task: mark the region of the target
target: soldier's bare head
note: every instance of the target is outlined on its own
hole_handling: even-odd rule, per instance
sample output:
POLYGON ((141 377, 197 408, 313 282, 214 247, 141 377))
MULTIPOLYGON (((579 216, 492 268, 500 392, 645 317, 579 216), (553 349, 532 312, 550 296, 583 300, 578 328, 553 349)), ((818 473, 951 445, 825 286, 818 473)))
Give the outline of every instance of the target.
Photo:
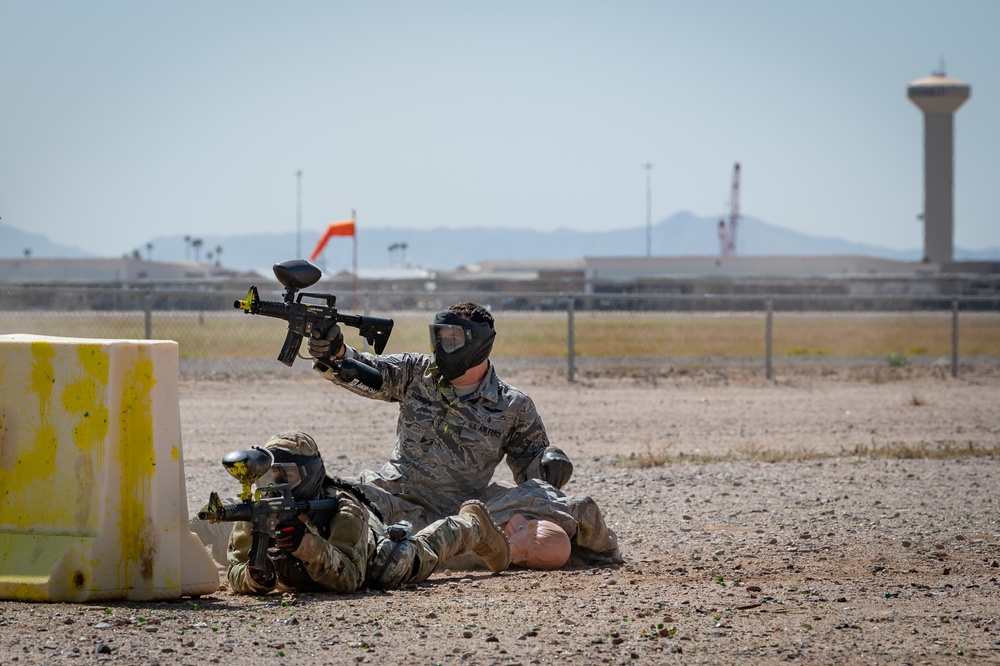
POLYGON ((494 318, 490 312, 485 308, 477 304, 470 302, 462 302, 450 306, 444 310, 446 311, 473 322, 489 324, 490 328, 495 328, 494 318))

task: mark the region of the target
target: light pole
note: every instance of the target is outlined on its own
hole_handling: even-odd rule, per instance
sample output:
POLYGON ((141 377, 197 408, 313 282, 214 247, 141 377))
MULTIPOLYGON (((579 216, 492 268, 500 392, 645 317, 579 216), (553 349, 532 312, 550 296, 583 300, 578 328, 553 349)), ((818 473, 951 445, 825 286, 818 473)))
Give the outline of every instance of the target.
POLYGON ((647 162, 643 166, 647 172, 646 185, 646 256, 651 258, 651 170, 653 165, 647 162))
POLYGON ((301 245, 301 179, 302 173, 301 169, 296 171, 297 185, 297 217, 296 215, 297 225, 296 252, 296 258, 302 258, 301 245))

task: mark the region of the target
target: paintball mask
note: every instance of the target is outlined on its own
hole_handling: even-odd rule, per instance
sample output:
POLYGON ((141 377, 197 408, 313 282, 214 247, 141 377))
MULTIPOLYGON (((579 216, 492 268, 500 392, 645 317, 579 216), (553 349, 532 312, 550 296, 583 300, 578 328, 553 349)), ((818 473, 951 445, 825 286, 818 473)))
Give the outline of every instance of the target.
POLYGON ((257 480, 257 487, 263 494, 267 494, 267 487, 272 485, 287 484, 292 497, 298 501, 312 500, 319 496, 326 476, 324 464, 314 441, 310 436, 299 432, 276 435, 267 442, 266 449, 272 454, 274 461, 270 468, 257 480))
POLYGON ((441 312, 435 316, 434 322, 430 326, 430 339, 437 366, 443 378, 449 381, 456 379, 472 368, 489 358, 496 332, 489 324, 471 321, 449 312, 441 312))

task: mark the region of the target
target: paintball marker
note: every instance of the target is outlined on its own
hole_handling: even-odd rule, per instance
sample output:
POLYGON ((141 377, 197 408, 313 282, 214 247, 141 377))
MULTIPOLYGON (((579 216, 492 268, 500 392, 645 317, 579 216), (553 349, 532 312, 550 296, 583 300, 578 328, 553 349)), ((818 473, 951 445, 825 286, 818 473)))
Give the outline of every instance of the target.
POLYGON ((283 555, 276 549, 268 550, 273 546, 278 524, 298 519, 299 514, 307 514, 317 525, 328 521, 337 512, 338 504, 337 499, 323 499, 302 501, 294 500, 288 483, 270 485, 252 492, 250 487, 270 469, 274 460, 271 452, 259 447, 230 452, 222 460, 223 467, 242 484, 238 503, 222 503, 217 492, 211 492, 209 502, 198 511, 198 518, 212 523, 244 521, 252 524, 253 539, 248 565, 262 571, 267 567, 267 559, 280 559, 283 555))
MULTIPOLYGON (((256 286, 252 284, 245 300, 235 300, 234 307, 248 313, 282 319, 288 322, 288 329, 284 343, 277 358, 287 366, 292 366, 299 352, 303 336, 311 336, 315 330, 317 337, 324 337, 334 324, 343 324, 357 328, 362 336, 373 346, 376 353, 381 354, 387 343, 394 324, 394 320, 357 315, 347 315, 337 312, 335 295, 298 292, 316 283, 322 275, 320 269, 307 261, 298 259, 278 263, 273 266, 274 275, 285 288, 283 302, 261 301, 256 286), (303 297, 323 300, 325 304, 302 302, 303 297)), ((315 361, 332 368, 343 381, 373 393, 381 387, 382 377, 378 371, 352 359, 326 359, 315 361)))

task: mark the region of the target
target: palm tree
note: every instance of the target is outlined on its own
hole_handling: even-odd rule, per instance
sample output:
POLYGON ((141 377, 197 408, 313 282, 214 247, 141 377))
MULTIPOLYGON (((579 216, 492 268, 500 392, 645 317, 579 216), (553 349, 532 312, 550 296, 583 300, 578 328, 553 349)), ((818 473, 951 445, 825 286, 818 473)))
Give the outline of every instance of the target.
POLYGON ((189 253, 192 240, 192 238, 189 234, 184 236, 185 248, 185 261, 188 261, 190 257, 189 253))
POLYGON ((146 246, 147 252, 147 261, 151 261, 151 253, 154 246, 151 242, 147 242, 145 248, 146 246))
POLYGON ((24 248, 23 253, 25 258, 30 258, 32 251, 30 248, 24 248))
POLYGON ((195 261, 197 264, 200 260, 200 249, 203 244, 203 240, 199 238, 194 238, 191 240, 191 244, 194 249, 195 255, 195 261))
POLYGON ((215 248, 215 253, 216 259, 215 266, 221 266, 221 261, 220 256, 223 249, 221 245, 217 245, 215 248))

